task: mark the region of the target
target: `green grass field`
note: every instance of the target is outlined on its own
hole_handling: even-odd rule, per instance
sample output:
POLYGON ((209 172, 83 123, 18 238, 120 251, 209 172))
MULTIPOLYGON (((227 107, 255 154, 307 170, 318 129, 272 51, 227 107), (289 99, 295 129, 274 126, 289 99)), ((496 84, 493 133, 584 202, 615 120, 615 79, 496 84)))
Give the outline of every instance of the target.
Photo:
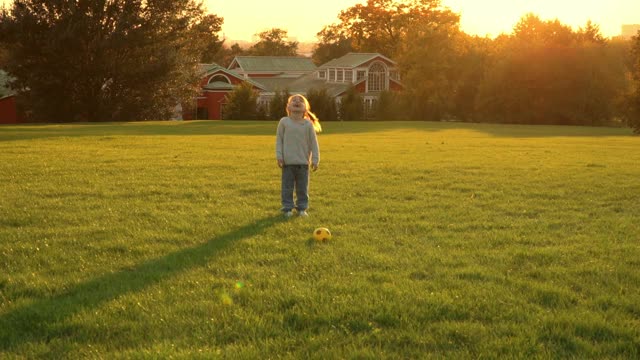
POLYGON ((226 358, 231 359, 304 358, 319 359, 458 358, 640 358, 640 140, 629 129, 414 122, 324 123, 325 132, 319 136, 322 158, 319 171, 312 174, 310 217, 285 220, 279 214, 280 173, 275 161, 275 122, 196 122, 0 126, 0 358, 226 358), (332 242, 316 244, 311 238, 313 229, 322 225, 333 231, 332 242))

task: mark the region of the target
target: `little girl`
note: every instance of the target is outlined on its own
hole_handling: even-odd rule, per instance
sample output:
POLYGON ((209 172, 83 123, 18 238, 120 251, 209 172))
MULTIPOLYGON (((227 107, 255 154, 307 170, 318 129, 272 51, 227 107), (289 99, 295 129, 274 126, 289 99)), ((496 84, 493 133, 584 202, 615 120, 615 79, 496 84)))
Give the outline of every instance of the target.
POLYGON ((288 98, 286 110, 288 116, 281 119, 277 127, 276 148, 276 156, 278 165, 282 170, 282 183, 281 187, 282 211, 286 218, 292 217, 292 209, 296 209, 299 216, 306 217, 308 205, 309 165, 315 172, 318 168, 320 157, 316 133, 321 131, 321 126, 315 114, 311 112, 308 100, 299 93, 288 98), (296 202, 294 208, 294 187, 296 191, 296 202))

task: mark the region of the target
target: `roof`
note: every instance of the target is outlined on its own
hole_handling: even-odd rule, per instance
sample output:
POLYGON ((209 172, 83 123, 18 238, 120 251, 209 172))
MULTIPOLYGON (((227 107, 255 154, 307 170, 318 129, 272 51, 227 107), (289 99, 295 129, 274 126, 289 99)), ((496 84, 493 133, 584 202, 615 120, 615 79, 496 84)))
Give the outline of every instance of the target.
POLYGON ((326 89, 328 94, 335 97, 346 91, 350 86, 354 86, 363 81, 364 79, 355 83, 337 83, 327 82, 323 79, 318 79, 315 74, 308 74, 291 83, 287 89, 288 89, 290 93, 306 93, 312 89, 326 89))
MULTIPOLYGON (((236 78, 247 82, 254 86, 263 90, 267 90, 263 85, 251 79, 245 78, 241 75, 233 71, 214 63, 210 64, 198 64, 198 70, 201 77, 205 77, 210 75, 216 72, 220 71, 236 78)), ((210 90, 219 89, 232 89, 233 86, 226 87, 222 87, 222 84, 231 85, 226 83, 218 82, 214 82, 203 87, 210 90), (221 83, 216 85, 212 84, 221 83)))
POLYGON ((225 82, 218 81, 214 81, 214 82, 209 83, 203 87, 203 89, 210 90, 231 90, 235 87, 233 85, 225 82))
POLYGON ((354 68, 369 61, 375 59, 373 58, 379 57, 388 62, 392 64, 397 64, 394 61, 378 53, 349 53, 341 57, 334 59, 320 66, 319 68, 337 67, 350 68, 354 68))
POLYGON ((298 77, 293 78, 289 77, 266 77, 264 78, 254 78, 253 80, 260 83, 265 87, 267 91, 275 91, 289 89, 292 83, 299 79, 298 77))
POLYGON ((236 56, 229 66, 230 69, 235 63, 245 72, 257 71, 274 72, 309 72, 314 71, 317 67, 310 58, 306 57, 282 56, 236 56))
POLYGON ((219 65, 214 63, 208 64, 200 63, 202 64, 198 64, 198 73, 203 75, 210 73, 217 71, 215 70, 223 69, 228 71, 229 70, 219 65))

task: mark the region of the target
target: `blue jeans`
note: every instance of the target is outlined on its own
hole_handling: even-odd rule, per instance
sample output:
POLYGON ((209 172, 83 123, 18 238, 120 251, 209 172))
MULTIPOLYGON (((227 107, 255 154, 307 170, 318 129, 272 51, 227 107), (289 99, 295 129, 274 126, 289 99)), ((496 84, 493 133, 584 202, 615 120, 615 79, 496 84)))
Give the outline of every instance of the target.
POLYGON ((282 184, 281 188, 282 210, 284 212, 288 212, 294 209, 294 200, 293 193, 295 187, 296 197, 295 210, 300 211, 307 210, 309 198, 308 194, 309 178, 309 165, 284 165, 282 169, 282 184))

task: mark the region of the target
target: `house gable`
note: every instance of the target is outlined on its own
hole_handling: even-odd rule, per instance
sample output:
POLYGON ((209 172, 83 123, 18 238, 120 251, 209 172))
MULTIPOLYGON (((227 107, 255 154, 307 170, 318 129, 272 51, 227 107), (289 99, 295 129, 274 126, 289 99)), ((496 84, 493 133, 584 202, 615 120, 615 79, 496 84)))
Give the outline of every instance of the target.
POLYGON ((200 84, 203 90, 221 90, 230 91, 233 87, 243 82, 247 82, 254 86, 254 88, 263 91, 267 89, 262 85, 250 79, 245 78, 239 74, 233 71, 215 64, 202 64, 200 68, 204 70, 201 75, 201 80, 200 84))
POLYGON ((349 68, 353 69, 359 67, 366 67, 370 63, 377 60, 384 62, 389 66, 396 67, 397 63, 381 54, 377 53, 349 53, 339 58, 330 61, 320 66, 318 69, 335 68, 349 68))
POLYGON ((397 90, 402 88, 396 62, 378 53, 349 53, 341 57, 330 61, 320 66, 314 74, 316 78, 328 83, 345 83, 355 85, 360 92, 377 92, 387 90, 397 90))

